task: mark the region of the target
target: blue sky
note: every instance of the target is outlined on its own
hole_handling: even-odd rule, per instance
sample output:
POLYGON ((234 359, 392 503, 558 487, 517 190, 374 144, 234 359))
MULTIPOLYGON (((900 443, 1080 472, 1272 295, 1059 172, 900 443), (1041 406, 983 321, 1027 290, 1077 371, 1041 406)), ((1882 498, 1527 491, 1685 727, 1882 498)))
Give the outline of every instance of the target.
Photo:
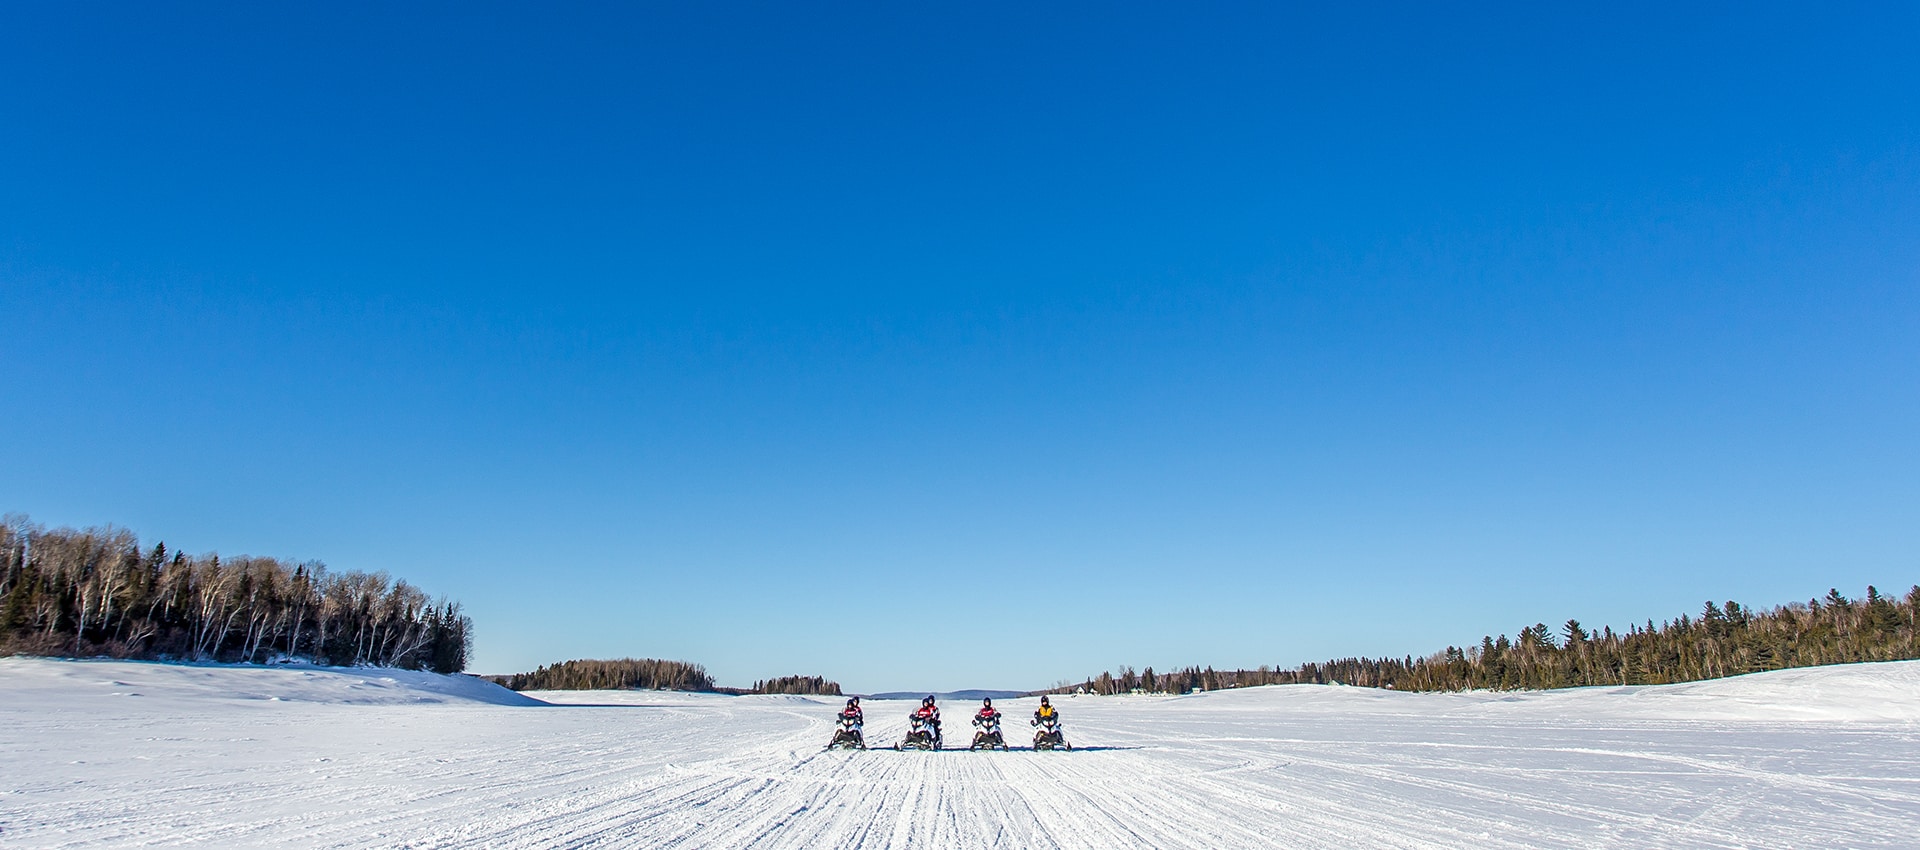
POLYGON ((0 506, 55 525, 119 524, 185 549, 318 558, 339 569, 385 570, 463 602, 478 624, 474 670, 505 673, 571 657, 657 656, 701 661, 726 684, 790 673, 825 674, 856 690, 1041 686, 1119 665, 1288 665, 1335 656, 1421 654, 1540 621, 1619 625, 1694 611, 1708 598, 1768 604, 1920 580, 1920 70, 1910 50, 1920 17, 1909 4, 1425 8, 1259 4, 1068 7, 497 5, 12 4, 0 19, 0 359, 9 391, 0 426, 0 506))

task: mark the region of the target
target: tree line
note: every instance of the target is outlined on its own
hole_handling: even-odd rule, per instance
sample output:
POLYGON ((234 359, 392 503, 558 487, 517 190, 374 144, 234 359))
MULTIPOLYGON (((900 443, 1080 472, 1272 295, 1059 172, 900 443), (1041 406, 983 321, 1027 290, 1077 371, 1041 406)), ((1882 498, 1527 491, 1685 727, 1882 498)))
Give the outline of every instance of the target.
POLYGON ((1255 670, 1189 667, 1165 673, 1124 667, 1047 691, 1116 694, 1136 691, 1173 693, 1275 684, 1332 683, 1415 691, 1550 689, 1574 686, 1668 684, 1770 670, 1825 664, 1920 659, 1920 586, 1913 587, 1902 598, 1888 597, 1869 585, 1865 597, 1849 599, 1833 588, 1825 597, 1759 611, 1728 600, 1724 605, 1708 601, 1699 615, 1629 627, 1621 633, 1608 626, 1595 633, 1570 619, 1556 632, 1540 622, 1520 629, 1517 638, 1484 636, 1477 646, 1453 647, 1422 658, 1343 658, 1284 670, 1263 665, 1255 670))
POLYGON ((319 561, 292 562, 271 557, 195 555, 170 550, 161 542, 146 550, 132 532, 121 528, 45 529, 21 515, 0 517, 0 654, 260 663, 278 658, 295 658, 333 666, 374 665, 452 673, 466 668, 473 627, 458 603, 435 598, 382 572, 330 571, 319 561))
POLYGON ((819 676, 789 676, 756 681, 751 689, 720 687, 701 665, 686 662, 646 658, 623 658, 610 660, 578 659, 542 666, 531 672, 483 677, 513 690, 670 690, 738 694, 782 694, 841 695, 840 685, 819 676))
POLYGON ((786 694, 839 696, 843 693, 837 682, 830 681, 820 676, 802 676, 796 675, 756 681, 749 693, 762 694, 786 694))
POLYGON ((542 666, 531 672, 484 678, 516 691, 529 690, 593 690, 656 689, 694 691, 714 691, 714 681, 701 665, 670 660, 624 658, 609 660, 578 659, 542 666))

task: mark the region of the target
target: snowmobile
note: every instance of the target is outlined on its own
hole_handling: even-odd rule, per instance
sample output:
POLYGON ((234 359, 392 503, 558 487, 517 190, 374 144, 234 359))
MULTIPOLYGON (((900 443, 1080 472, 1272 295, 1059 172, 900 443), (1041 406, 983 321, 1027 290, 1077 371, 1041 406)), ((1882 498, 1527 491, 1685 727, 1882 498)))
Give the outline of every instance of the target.
POLYGON ((843 748, 867 750, 864 740, 861 723, 855 716, 841 715, 833 738, 827 749, 843 748))
POLYGON ((973 720, 973 725, 979 728, 968 750, 989 749, 1007 750, 1008 747, 1004 740, 998 715, 995 715, 991 720, 977 716, 973 720))
POLYGON ((910 727, 905 740, 894 746, 896 750, 912 749, 929 750, 940 750, 941 740, 931 720, 917 715, 910 715, 910 727))
POLYGON ((1033 745, 1034 751, 1060 749, 1071 752, 1072 747, 1064 738, 1058 714, 1041 720, 1032 721, 1036 727, 1033 745))

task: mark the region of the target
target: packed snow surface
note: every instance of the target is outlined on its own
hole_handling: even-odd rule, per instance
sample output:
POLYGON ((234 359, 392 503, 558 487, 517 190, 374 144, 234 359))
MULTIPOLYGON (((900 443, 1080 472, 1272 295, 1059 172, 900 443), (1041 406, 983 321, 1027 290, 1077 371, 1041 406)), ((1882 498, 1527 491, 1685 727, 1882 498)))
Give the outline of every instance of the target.
MULTIPOLYGON (((1336 686, 1283 686, 1191 695, 1059 698, 1074 752, 822 752, 838 699, 639 692, 552 692, 519 696, 471 678, 380 670, 187 666, 0 658, 0 847, 700 847, 1099 848, 1920 847, 1920 661, 1805 669, 1674 686, 1597 688, 1538 693, 1407 694, 1336 686)), ((868 702, 869 743, 899 740, 911 702, 868 702)), ((1004 700, 1009 741, 1023 745, 1034 700, 1004 700)), ((971 704, 945 706, 948 743, 965 744, 971 704)))

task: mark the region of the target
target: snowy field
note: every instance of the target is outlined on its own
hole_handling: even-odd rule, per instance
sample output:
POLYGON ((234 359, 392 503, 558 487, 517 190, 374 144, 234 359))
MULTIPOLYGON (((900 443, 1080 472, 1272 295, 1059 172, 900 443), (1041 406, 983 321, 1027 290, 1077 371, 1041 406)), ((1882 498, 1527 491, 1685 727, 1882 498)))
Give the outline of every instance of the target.
MULTIPOLYGON (((1186 696, 1060 699, 1075 752, 821 752, 837 700, 635 692, 537 693, 552 706, 468 678, 388 671, 164 666, 138 663, 0 659, 0 848, 163 846, 220 847, 442 847, 1091 848, 1920 847, 1920 661, 1785 671, 1689 685, 1511 694, 1407 694, 1338 687, 1287 686, 1186 696)), ((910 703, 869 703, 869 742, 898 740, 910 703)), ((1023 744, 1033 700, 1007 700, 1010 740, 1023 744)), ((969 705, 947 705, 949 741, 964 738, 969 705)))

